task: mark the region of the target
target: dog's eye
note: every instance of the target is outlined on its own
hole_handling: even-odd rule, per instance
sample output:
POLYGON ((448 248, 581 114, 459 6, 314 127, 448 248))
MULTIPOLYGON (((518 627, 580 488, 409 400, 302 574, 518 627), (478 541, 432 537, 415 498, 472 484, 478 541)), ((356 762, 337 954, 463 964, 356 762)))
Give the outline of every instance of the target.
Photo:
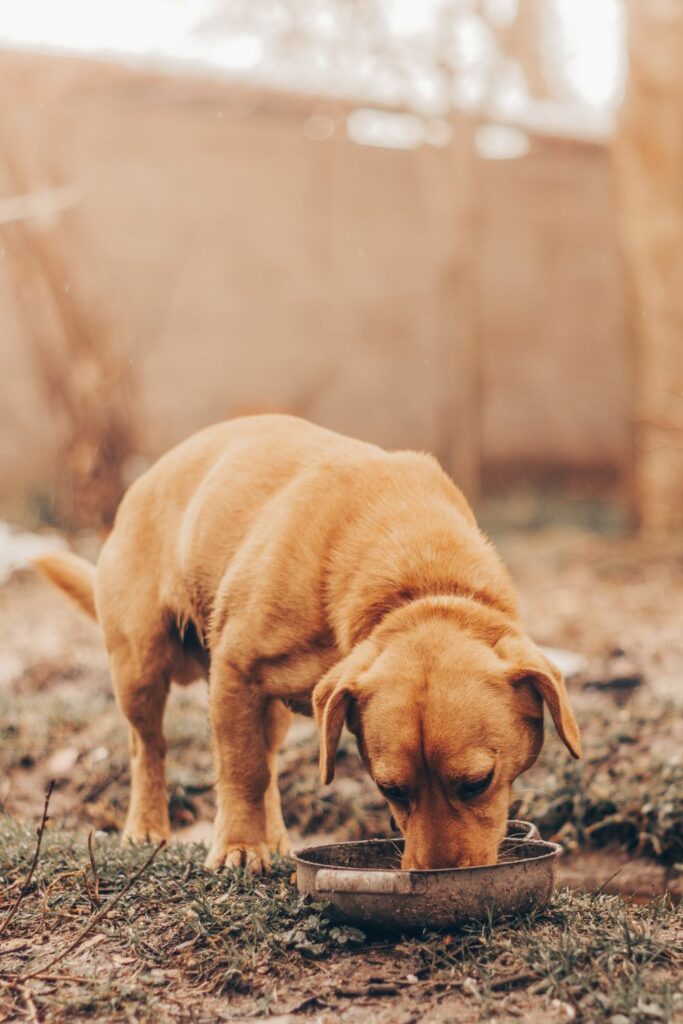
POLYGON ((487 776, 477 780, 469 781, 465 781, 460 784, 459 791, 460 798, 464 800, 469 800, 484 792, 489 786, 493 778, 494 770, 492 769, 487 776))
POLYGON ((399 804, 407 804, 409 800, 407 790, 398 786, 387 786, 379 785, 379 788, 384 797, 390 801, 399 804))

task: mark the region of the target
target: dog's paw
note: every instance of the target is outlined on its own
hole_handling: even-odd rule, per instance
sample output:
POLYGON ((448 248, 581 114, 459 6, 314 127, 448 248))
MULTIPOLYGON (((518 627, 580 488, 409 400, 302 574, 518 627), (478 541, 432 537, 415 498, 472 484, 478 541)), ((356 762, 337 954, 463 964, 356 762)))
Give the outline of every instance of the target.
POLYGON ((135 845, 146 844, 157 844, 163 840, 168 841, 170 837, 170 829, 159 827, 132 826, 126 825, 121 835, 121 842, 135 845))
POLYGON ((286 857, 291 853, 291 847, 288 835, 286 831, 272 837, 268 836, 268 847, 271 853, 286 857))
POLYGON ((267 874, 270 869, 270 855, 266 843, 253 844, 228 843, 212 846, 205 863, 207 869, 216 871, 225 867, 230 868, 244 868, 248 874, 253 875, 267 874))

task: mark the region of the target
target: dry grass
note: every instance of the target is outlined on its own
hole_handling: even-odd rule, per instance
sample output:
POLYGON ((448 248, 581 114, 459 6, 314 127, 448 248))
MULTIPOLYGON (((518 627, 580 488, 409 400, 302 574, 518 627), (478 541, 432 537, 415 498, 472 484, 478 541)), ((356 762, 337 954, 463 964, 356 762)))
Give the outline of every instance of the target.
MULTIPOLYGON (((487 1020, 508 996, 552 1013, 554 999, 571 1008, 580 1020, 607 1021, 620 1012, 632 1023, 672 1019, 680 1001, 675 984, 682 915, 663 898, 643 907, 629 907, 617 898, 560 892, 546 911, 496 924, 472 925, 451 934, 373 939, 352 928, 338 927, 329 922, 324 906, 299 897, 292 882, 292 863, 280 861, 270 878, 251 880, 238 871, 216 876, 203 870, 204 847, 173 846, 164 850, 141 872, 150 850, 122 847, 114 838, 96 837, 92 861, 84 838, 48 828, 33 882, 0 946, 3 968, 0 1013, 31 1016, 26 1001, 28 992, 38 1020, 65 1021, 86 1017, 102 1021, 135 1020, 216 1019, 216 1008, 238 1007, 250 1016, 289 1009, 303 1001, 306 1009, 342 1006, 351 998, 372 995, 379 1005, 432 1000, 437 1020, 441 1001, 465 1000, 470 1020, 487 1020), (88 938, 64 957, 64 952, 85 932, 88 938)), ((0 822, 0 872, 5 902, 22 886, 37 843, 34 831, 3 818, 0 822)))

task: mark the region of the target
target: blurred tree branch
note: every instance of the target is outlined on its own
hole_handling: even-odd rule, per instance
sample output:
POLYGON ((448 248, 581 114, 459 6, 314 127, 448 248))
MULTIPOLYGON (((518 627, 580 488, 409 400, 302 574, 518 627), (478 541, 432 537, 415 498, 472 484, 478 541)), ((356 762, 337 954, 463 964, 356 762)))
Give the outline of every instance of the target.
POLYGON ((633 397, 634 404, 635 498, 642 527, 649 532, 660 533, 683 526, 683 446, 674 438, 683 421, 683 168, 683 61, 683 6, 670 0, 660 0, 646 5, 634 0, 629 4, 630 24, 629 40, 631 67, 629 85, 615 144, 615 162, 619 201, 620 227, 629 283, 634 334, 633 397))
MULTIPOLYGON (((31 217, 0 225, 0 235, 10 258, 5 261, 32 356, 39 393, 52 416, 53 432, 46 442, 54 452, 55 480, 54 518, 71 526, 108 527, 126 484, 126 465, 135 449, 136 432, 134 409, 135 382, 131 364, 111 316, 105 310, 102 297, 87 295, 79 272, 85 260, 82 241, 73 230, 74 212, 69 212, 70 232, 65 214, 51 224, 42 224, 31 217), (78 253, 79 268, 70 254, 78 253)), ((19 158, 7 117, 0 115, 0 177, 5 191, 15 195, 30 194, 34 184, 31 173, 19 158)))

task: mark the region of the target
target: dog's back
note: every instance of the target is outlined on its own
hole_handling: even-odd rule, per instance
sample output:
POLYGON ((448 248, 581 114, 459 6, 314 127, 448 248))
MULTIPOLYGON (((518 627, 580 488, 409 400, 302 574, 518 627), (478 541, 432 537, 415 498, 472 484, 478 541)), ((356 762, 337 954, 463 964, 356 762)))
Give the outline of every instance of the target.
POLYGON ((150 587, 158 593, 154 603, 172 601, 180 579, 199 580, 206 589, 213 590, 265 505, 300 472, 317 465, 364 458, 390 458, 381 449, 334 433, 294 417, 283 415, 260 415, 228 421, 202 430, 161 457, 152 467, 131 486, 121 502, 112 533, 102 549, 97 572, 97 602, 106 619, 108 603, 135 600, 133 580, 144 594, 144 605, 148 608, 150 587))

